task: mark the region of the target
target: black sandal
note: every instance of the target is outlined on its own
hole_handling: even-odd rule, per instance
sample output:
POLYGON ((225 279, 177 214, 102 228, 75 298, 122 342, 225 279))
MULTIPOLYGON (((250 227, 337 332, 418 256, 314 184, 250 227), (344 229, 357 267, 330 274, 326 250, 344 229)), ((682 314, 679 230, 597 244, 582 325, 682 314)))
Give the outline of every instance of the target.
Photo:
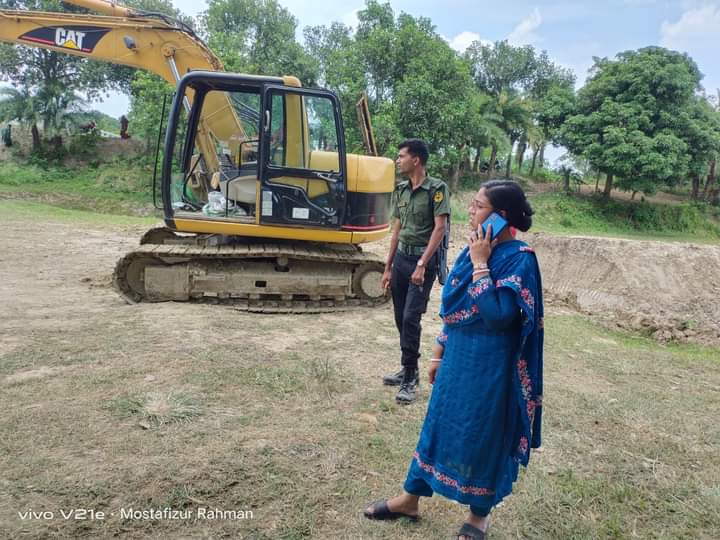
POLYGON ((464 523, 456 535, 459 540, 462 537, 469 538, 473 540, 484 540, 486 537, 486 532, 468 523, 464 523))
POLYGON ((387 504, 387 499, 376 501, 370 505, 370 512, 366 509, 363 513, 366 518, 373 520, 396 520, 401 518, 405 518, 412 522, 416 522, 419 521, 419 516, 407 514, 402 512, 394 512, 390 510, 387 504))

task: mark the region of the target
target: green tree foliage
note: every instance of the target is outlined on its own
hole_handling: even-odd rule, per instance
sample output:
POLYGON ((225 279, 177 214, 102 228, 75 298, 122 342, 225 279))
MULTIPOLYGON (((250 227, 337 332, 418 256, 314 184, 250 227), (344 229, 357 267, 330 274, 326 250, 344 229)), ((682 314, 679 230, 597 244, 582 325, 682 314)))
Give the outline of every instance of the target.
MULTIPOLYGON (((539 153, 541 165, 544 146, 552 140, 551 126, 544 123, 543 114, 548 96, 561 91, 572 93, 574 77, 570 71, 555 65, 544 50, 538 54, 532 46, 514 47, 504 40, 491 44, 474 42, 463 55, 471 66, 473 78, 479 90, 485 92, 494 98, 496 113, 500 118, 499 124, 504 131, 510 146, 506 163, 506 176, 510 176, 513 144, 518 143, 517 163, 520 168, 527 145, 533 146, 533 172, 539 153)), ((491 142, 491 152, 487 174, 492 175, 500 144, 491 142)), ((483 149, 479 144, 476 148, 476 162, 483 149)))
MULTIPOLYGON (((710 176, 708 169, 720 150, 720 115, 705 98, 698 96, 692 96, 689 105, 676 120, 680 136, 686 143, 688 147, 689 164, 687 173, 691 181, 691 199, 700 199, 700 191, 703 178, 706 174, 710 176)), ((678 184, 682 179, 675 177, 673 181, 678 184)), ((707 196, 707 189, 703 195, 707 196)))
POLYGON ((280 6, 276 0, 210 0, 207 11, 200 17, 203 31, 207 37, 209 46, 221 59, 228 71, 271 76, 295 75, 306 85, 313 86, 317 78, 317 64, 295 39, 297 20, 287 9, 280 6))
POLYGON ((457 186, 459 169, 468 143, 476 129, 480 128, 481 118, 474 99, 477 95, 467 66, 438 34, 426 19, 416 19, 406 14, 401 14, 397 21, 398 29, 395 70, 401 78, 395 83, 393 90, 394 105, 399 129, 402 137, 419 137, 428 141, 434 156, 436 171, 448 176, 453 187, 457 186))
POLYGON ((479 88, 493 96, 499 97, 502 92, 508 93, 513 91, 519 93, 526 91, 533 86, 538 78, 535 73, 537 62, 534 48, 528 45, 520 47, 511 46, 507 41, 498 41, 491 45, 476 41, 467 49, 465 56, 470 63, 474 80, 479 88))
MULTIPOLYGON (((333 89, 337 93, 341 102, 347 149, 352 152, 362 151, 362 141, 355 109, 355 105, 362 93, 367 89, 366 74, 361 61, 359 51, 355 44, 352 29, 344 24, 335 22, 328 26, 305 27, 304 32, 305 49, 314 60, 320 86, 333 89)), ((393 140, 397 138, 394 123, 383 122, 387 119, 374 114, 372 121, 375 135, 378 145, 384 148, 393 140)), ((378 109, 374 107, 373 112, 377 113, 378 109)))
POLYGON ((158 76, 149 72, 139 71, 135 74, 132 84, 131 97, 131 110, 128 116, 129 124, 129 133, 144 140, 149 157, 155 148, 158 137, 158 131, 164 126, 161 126, 163 101, 166 101, 165 117, 167 117, 173 93, 174 87, 158 76))
POLYGON ((588 159, 592 167, 608 175, 604 194, 609 195, 615 177, 620 179, 619 188, 652 193, 660 183, 670 183, 687 175, 693 162, 689 141, 695 104, 694 93, 698 90, 701 76, 696 65, 687 55, 657 47, 648 48, 618 54, 615 60, 596 58, 592 76, 578 94, 576 112, 567 119, 562 128, 562 141, 571 151, 588 159))
POLYGON ((33 149, 35 151, 39 150, 41 144, 40 137, 37 125, 40 120, 40 116, 39 109, 41 105, 36 97, 31 94, 29 90, 25 89, 19 90, 12 88, 0 88, 0 95, 5 97, 0 98, 0 121, 5 122, 14 121, 18 121, 31 128, 33 149))
POLYGON ((368 93, 374 131, 380 152, 394 157, 397 145, 403 138, 418 137, 428 141, 432 154, 431 173, 443 176, 456 186, 464 163, 469 162, 468 150, 479 141, 497 140, 505 137, 497 127, 498 117, 493 107, 489 107, 487 96, 475 88, 468 63, 460 57, 436 31, 430 20, 402 13, 397 16, 389 4, 370 0, 358 14, 358 27, 354 34, 348 27, 336 23, 330 26, 307 28, 305 34, 308 50, 318 61, 320 81, 338 93, 343 104, 350 148, 359 148, 359 135, 354 128, 356 124, 354 105, 363 90, 368 93))

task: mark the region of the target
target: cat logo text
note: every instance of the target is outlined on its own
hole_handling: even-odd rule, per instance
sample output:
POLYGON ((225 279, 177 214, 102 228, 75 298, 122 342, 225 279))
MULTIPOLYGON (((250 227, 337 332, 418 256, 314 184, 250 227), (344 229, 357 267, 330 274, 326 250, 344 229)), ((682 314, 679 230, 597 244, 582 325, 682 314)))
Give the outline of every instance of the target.
POLYGON ((100 40, 111 30, 103 27, 73 25, 61 27, 57 26, 40 27, 21 35, 19 39, 43 45, 51 46, 84 53, 91 53, 100 40))

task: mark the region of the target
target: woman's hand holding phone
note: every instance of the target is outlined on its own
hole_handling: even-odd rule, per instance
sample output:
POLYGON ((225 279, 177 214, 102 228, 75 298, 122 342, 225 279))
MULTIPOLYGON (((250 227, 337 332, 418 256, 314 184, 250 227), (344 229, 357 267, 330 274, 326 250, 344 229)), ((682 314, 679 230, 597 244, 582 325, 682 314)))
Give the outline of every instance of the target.
POLYGON ((485 234, 483 231, 482 226, 479 226, 477 230, 472 233, 468 239, 469 250, 471 259, 474 264, 486 265, 492 251, 498 239, 492 241, 492 224, 488 224, 485 234))

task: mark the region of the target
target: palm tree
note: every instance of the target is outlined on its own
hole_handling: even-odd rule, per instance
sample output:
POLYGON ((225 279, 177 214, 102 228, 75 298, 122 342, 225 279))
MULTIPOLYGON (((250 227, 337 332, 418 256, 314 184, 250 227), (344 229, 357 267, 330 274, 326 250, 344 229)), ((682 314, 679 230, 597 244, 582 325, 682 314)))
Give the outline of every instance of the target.
POLYGON ((84 102, 82 98, 72 90, 69 90, 60 86, 50 85, 46 85, 41 88, 36 97, 43 104, 40 112, 43 122, 43 129, 46 137, 50 136, 58 146, 61 142, 61 133, 71 122, 71 113, 79 111, 81 109, 80 105, 84 102))
POLYGON ((16 120, 31 128, 33 146, 33 150, 38 150, 42 144, 37 126, 42 120, 43 131, 47 136, 52 135, 57 145, 61 142, 61 131, 68 126, 70 119, 70 113, 78 110, 83 102, 82 98, 71 90, 51 86, 43 86, 36 95, 32 95, 28 89, 19 90, 12 88, 0 88, 0 95, 6 95, 5 99, 0 100, 0 119, 6 121, 16 120))
POLYGON ((538 156, 543 148, 547 145, 548 142, 541 128, 534 123, 527 127, 526 134, 528 144, 532 150, 532 161, 529 173, 529 176, 532 177, 534 173, 538 156))
MULTIPOLYGON (((504 133, 506 142, 509 142, 509 152, 506 167, 506 177, 510 178, 510 170, 512 158, 512 148, 522 133, 531 124, 531 119, 529 105, 518 93, 502 90, 497 98, 493 99, 492 105, 494 109, 494 113, 499 120, 496 125, 504 133)), ((494 170, 500 141, 496 140, 491 143, 491 153, 488 171, 488 176, 492 175, 494 170)))
POLYGON ((30 94, 28 90, 20 91, 9 87, 7 88, 0 88, 0 96, 6 96, 0 102, 0 120, 5 121, 18 121, 22 124, 30 127, 32 135, 32 144, 33 150, 38 150, 41 144, 39 132, 37 126, 40 119, 39 106, 38 99, 30 94))
POLYGON ((498 114, 495 100, 491 96, 484 94, 478 94, 476 105, 477 112, 475 126, 471 143, 476 150, 475 161, 474 159, 473 170, 477 172, 479 169, 479 162, 482 155, 483 148, 490 144, 493 150, 493 162, 496 158, 497 154, 497 148, 505 146, 508 142, 507 136, 500 125, 503 120, 502 116, 498 114))

